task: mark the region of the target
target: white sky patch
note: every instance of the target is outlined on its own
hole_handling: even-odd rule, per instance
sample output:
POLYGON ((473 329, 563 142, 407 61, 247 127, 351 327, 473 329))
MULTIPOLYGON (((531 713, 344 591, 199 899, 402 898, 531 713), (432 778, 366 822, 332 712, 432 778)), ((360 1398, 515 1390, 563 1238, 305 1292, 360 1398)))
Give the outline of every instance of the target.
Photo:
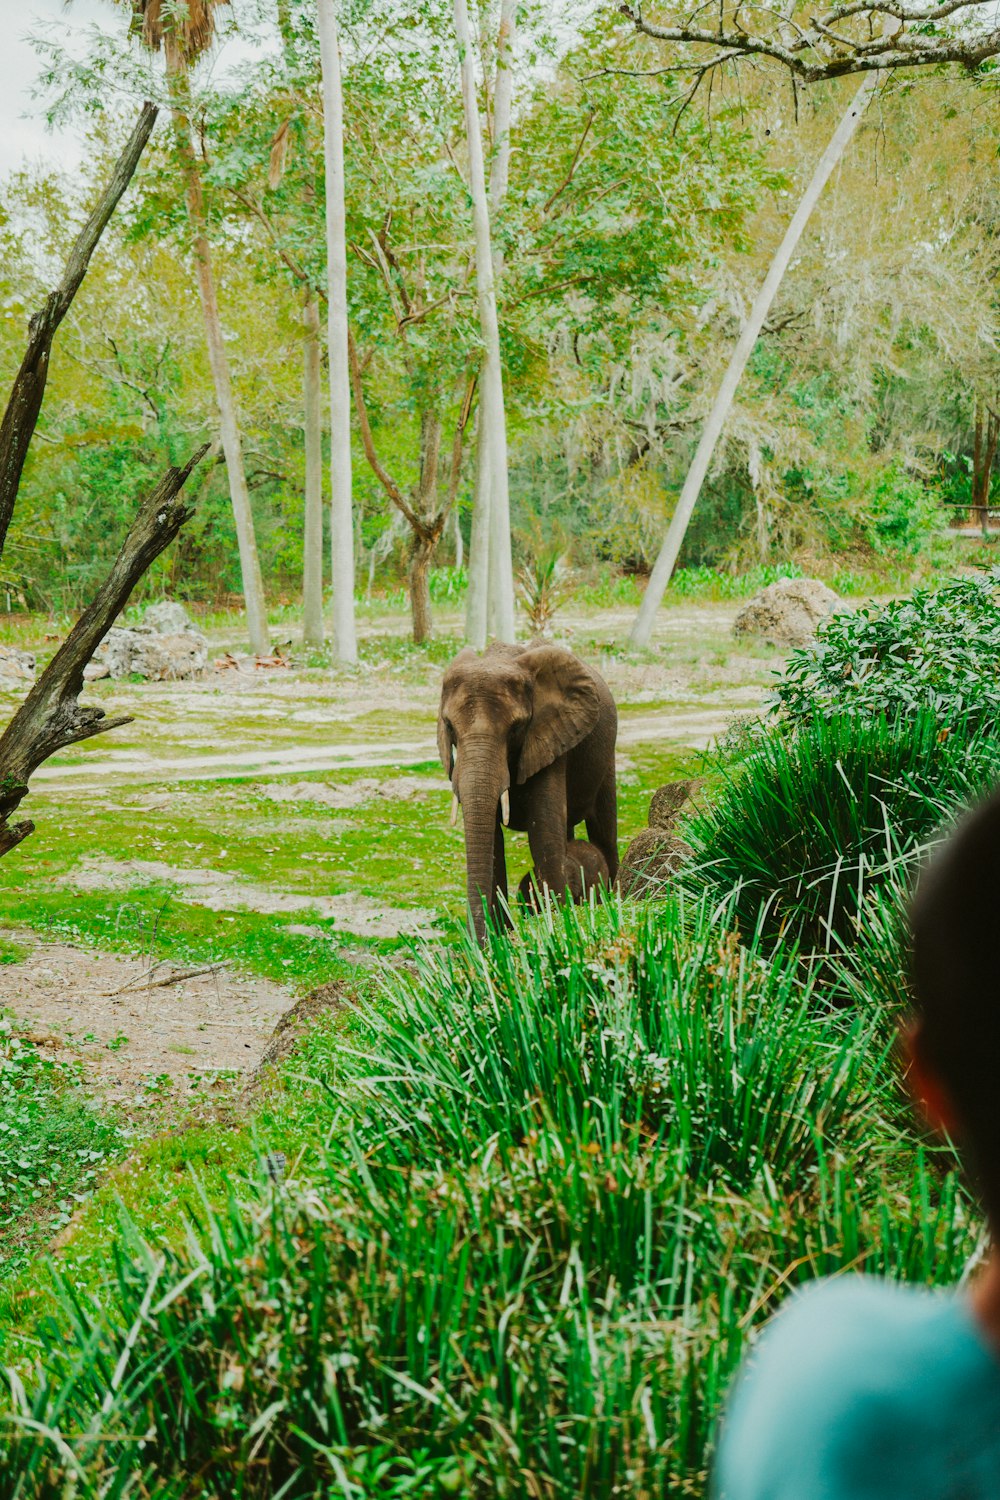
MULTIPOLYGON (((84 58, 90 50, 95 25, 109 35, 123 37, 128 23, 127 11, 104 0, 33 0, 0 0, 0 178, 28 163, 38 163, 72 172, 83 160, 85 128, 83 120, 52 131, 46 124, 43 99, 33 97, 44 63, 30 43, 31 36, 57 41, 73 55, 84 58)), ((247 58, 255 50, 252 44, 232 36, 220 49, 212 67, 217 75, 247 58)))

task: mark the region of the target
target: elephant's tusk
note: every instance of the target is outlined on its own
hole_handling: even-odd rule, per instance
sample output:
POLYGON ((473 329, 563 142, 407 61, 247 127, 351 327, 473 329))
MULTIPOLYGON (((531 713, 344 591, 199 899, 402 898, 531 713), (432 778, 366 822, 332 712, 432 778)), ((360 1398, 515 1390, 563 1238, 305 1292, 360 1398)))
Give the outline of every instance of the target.
POLYGON ((509 826, 510 814, 509 791, 506 790, 502 793, 500 801, 502 821, 504 826, 509 826))
POLYGON ((453 743, 451 747, 451 764, 452 771, 457 763, 457 746, 453 743))
POLYGON ((450 816, 450 824, 453 828, 457 824, 460 804, 457 795, 453 794, 450 816))

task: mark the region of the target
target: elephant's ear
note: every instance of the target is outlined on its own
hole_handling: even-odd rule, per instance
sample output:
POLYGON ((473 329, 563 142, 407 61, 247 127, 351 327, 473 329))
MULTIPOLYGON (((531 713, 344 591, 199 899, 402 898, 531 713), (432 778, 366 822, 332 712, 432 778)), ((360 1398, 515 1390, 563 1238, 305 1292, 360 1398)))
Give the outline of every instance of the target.
POLYGON ((446 773, 450 779, 452 770, 452 748, 453 742, 439 707, 437 722, 437 741, 440 758, 446 773))
POLYGON ((525 735, 518 766, 518 784, 522 783, 577 745, 595 726, 599 718, 600 702, 594 680, 582 663, 571 652, 556 646, 547 645, 527 648, 519 657, 518 665, 531 673, 534 683, 533 712, 525 735))
POLYGON ((437 742, 441 761, 447 775, 451 778, 453 766, 452 759, 452 749, 455 743, 446 725, 444 717, 444 708, 450 689, 459 677, 463 666, 476 659, 477 654, 474 649, 467 647, 460 652, 449 665, 444 676, 437 720, 437 742))

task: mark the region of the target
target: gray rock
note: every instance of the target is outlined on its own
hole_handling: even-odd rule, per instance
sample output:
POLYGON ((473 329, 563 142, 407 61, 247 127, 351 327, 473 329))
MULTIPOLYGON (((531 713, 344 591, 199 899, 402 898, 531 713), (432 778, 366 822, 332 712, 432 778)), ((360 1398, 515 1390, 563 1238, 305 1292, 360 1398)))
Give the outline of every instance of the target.
POLYGON ((692 857, 693 852, 689 845, 665 829, 649 827, 640 831, 631 841, 621 862, 617 879, 618 888, 623 896, 640 898, 660 896, 671 883, 681 866, 692 857))
POLYGON ((668 783, 662 786, 655 792, 651 800, 648 816, 648 828, 671 831, 681 813, 703 784, 699 778, 668 783))
POLYGON ((806 644, 815 636, 819 623, 843 605, 836 593, 819 580, 807 578, 780 579, 766 587, 746 603, 734 621, 733 630, 734 636, 752 635, 778 646, 793 647, 806 644))
POLYGON ((144 613, 143 620, 144 626, 160 634, 173 635, 183 631, 193 631, 192 623, 183 605, 175 601, 166 600, 148 606, 144 613))
POLYGON ((36 660, 34 654, 10 646, 0 645, 0 680, 21 683, 32 683, 35 678, 36 660))
POLYGON ((106 675, 118 679, 134 675, 150 680, 182 680, 200 676, 207 666, 207 640, 195 631, 185 630, 170 634, 160 634, 143 626, 135 628, 112 628, 96 652, 92 666, 98 670, 88 669, 91 677, 106 675))

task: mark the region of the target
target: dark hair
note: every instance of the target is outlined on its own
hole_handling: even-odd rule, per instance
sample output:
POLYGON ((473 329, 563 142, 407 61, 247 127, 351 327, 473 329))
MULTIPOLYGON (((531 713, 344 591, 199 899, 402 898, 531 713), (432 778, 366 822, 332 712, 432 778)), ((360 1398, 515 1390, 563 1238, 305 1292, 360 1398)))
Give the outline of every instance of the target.
POLYGON ((912 938, 912 978, 921 1057, 945 1084, 962 1126, 962 1152, 975 1174, 994 1228, 1000 1230, 1000 793, 996 793, 962 820, 932 858, 919 879, 910 914, 912 938))

